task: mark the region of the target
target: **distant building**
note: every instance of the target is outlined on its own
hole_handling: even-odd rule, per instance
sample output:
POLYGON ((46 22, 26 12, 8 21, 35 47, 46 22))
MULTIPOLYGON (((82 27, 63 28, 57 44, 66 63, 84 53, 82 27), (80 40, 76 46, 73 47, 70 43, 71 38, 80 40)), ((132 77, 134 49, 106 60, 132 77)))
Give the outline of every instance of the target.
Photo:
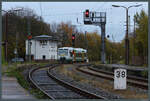
MULTIPOLYGON (((58 44, 57 39, 53 38, 52 36, 44 35, 39 35, 41 36, 36 36, 31 39, 31 56, 32 60, 56 60, 57 58, 57 52, 58 44)), ((29 54, 28 49, 28 40, 26 40, 26 57, 28 57, 28 52, 29 54)))

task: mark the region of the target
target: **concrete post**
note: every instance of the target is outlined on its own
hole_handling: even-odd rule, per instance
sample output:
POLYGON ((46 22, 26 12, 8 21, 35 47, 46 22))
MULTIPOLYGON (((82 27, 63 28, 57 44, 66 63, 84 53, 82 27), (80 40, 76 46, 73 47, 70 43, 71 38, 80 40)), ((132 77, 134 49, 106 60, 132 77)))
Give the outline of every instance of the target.
POLYGON ((104 65, 106 62, 105 60, 106 60, 105 47, 105 24, 101 24, 100 28, 101 26, 101 61, 104 65))

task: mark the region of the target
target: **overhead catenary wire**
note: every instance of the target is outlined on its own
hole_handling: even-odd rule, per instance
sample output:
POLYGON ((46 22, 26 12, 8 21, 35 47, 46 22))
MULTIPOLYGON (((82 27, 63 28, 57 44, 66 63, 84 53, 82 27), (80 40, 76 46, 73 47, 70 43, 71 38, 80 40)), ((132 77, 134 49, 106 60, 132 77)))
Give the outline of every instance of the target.
POLYGON ((100 8, 104 8, 103 7, 106 2, 104 2, 100 5, 103 5, 99 7, 96 9, 96 11, 100 9, 100 8))
POLYGON ((92 10, 96 10, 94 9, 98 7, 95 6, 98 6, 99 8, 100 3, 95 2, 95 3, 91 9, 92 10))
MULTIPOLYGON (((55 13, 51 12, 47 12, 51 14, 42 14, 42 6, 41 8, 41 14, 44 18, 45 16, 47 20, 48 17, 48 19, 52 17, 58 17, 65 16, 66 17, 67 15, 69 20, 71 20, 71 17, 70 16, 76 17, 75 18, 76 21, 77 15, 81 15, 84 13, 82 12, 63 12, 65 13, 61 12, 53 12, 55 13)), ((97 7, 96 8, 93 7, 92 9, 95 9, 96 11, 96 9, 97 8, 97 9, 98 11, 98 9, 108 11, 109 10, 111 11, 107 13, 111 13, 109 14, 112 15, 111 12, 112 14, 112 8, 108 9, 107 10, 104 6, 108 3, 104 2, 103 3, 99 4, 101 3, 93 4, 94 5, 92 6, 97 5, 95 6, 100 5, 98 8, 97 7), (101 8, 103 9, 100 9, 101 8)), ((111 27, 115 27, 113 25, 114 23, 110 18, 108 23, 107 21, 107 24, 111 27), (112 25, 109 25, 110 24, 112 25)), ((119 25, 123 26, 122 27, 123 29, 124 25, 121 23, 125 23, 122 21, 121 20, 119 25)), ((66 20, 67 18, 62 18, 60 19, 66 20)), ((80 17, 78 17, 78 20, 80 20, 80 17)), ((118 33, 113 33, 116 34, 118 33)), ((72 19, 74 19, 73 17, 72 19)), ((112 32, 111 34, 113 34, 112 32)))
MULTIPOLYGON (((42 20, 42 14, 43 16, 42 11, 42 4, 41 3, 43 2, 39 2, 40 6, 41 15, 40 20, 42 20)), ((43 28, 43 27, 41 26, 40 28, 42 32, 43 28)))
POLYGON ((69 13, 57 14, 52 14, 42 15, 45 16, 61 16, 59 15, 63 16, 74 15, 78 15, 84 12, 77 12, 75 13, 69 13))
POLYGON ((40 5, 41 17, 42 19, 42 5, 40 1, 39 3, 40 5))

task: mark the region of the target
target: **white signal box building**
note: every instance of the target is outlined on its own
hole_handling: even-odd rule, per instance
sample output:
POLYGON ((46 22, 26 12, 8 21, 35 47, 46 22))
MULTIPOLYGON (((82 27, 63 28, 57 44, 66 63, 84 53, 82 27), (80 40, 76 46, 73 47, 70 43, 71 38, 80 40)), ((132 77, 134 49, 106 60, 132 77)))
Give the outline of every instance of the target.
MULTIPOLYGON (((32 60, 57 60, 57 53, 58 43, 57 39, 53 38, 52 36, 44 35, 39 35, 41 36, 36 36, 31 39, 31 44, 30 42, 31 46, 31 56, 32 60)), ((28 40, 26 40, 26 56, 30 55, 29 54, 28 45, 28 40)))

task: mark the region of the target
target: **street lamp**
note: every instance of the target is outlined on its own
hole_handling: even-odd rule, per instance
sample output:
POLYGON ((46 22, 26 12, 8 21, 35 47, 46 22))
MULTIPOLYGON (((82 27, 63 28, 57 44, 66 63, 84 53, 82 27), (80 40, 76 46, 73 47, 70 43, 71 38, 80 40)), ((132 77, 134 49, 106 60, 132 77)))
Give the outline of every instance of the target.
POLYGON ((125 50, 126 48, 125 53, 125 64, 128 65, 129 63, 129 45, 128 32, 128 12, 129 8, 134 7, 138 7, 143 5, 141 4, 139 5, 133 5, 128 7, 117 5, 111 5, 114 7, 122 7, 126 9, 126 31, 125 44, 125 50))
POLYGON ((6 10, 0 10, 6 13, 5 22, 5 36, 6 34, 5 38, 6 36, 5 43, 5 61, 7 62, 8 61, 7 56, 8 51, 7 47, 8 43, 8 38, 7 40, 8 36, 8 14, 12 12, 13 11, 19 11, 23 9, 21 8, 13 10, 4 11, 6 10))

